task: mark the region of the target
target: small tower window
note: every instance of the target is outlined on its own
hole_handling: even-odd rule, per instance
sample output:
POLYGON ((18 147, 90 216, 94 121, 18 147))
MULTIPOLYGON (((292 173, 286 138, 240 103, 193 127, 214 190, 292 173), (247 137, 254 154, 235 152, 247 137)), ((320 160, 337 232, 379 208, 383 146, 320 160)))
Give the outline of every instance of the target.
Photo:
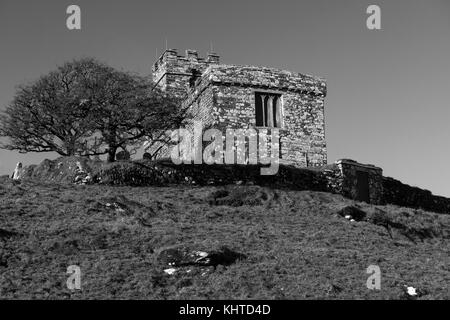
POLYGON ((195 86, 197 79, 201 77, 202 75, 202 73, 198 70, 194 68, 190 70, 191 74, 190 78, 189 79, 189 85, 191 88, 195 86))
POLYGON ((282 102, 281 95, 272 93, 262 92, 255 92, 255 102, 256 126, 261 127, 269 127, 282 128, 282 102))

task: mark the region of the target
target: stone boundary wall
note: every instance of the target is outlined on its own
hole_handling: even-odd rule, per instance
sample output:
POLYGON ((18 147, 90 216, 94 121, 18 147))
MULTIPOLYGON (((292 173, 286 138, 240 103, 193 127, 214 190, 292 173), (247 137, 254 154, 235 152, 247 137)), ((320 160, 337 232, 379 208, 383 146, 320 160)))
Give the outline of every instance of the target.
POLYGON ((105 184, 114 185, 121 185, 144 186, 178 184, 197 185, 201 186, 208 185, 219 185, 238 184, 257 185, 290 190, 300 190, 327 191, 326 179, 319 171, 280 165, 277 175, 261 175, 260 170, 262 165, 229 165, 183 164, 175 165, 169 160, 164 160, 150 161, 140 160, 132 162, 117 162, 105 165, 94 173, 94 180, 105 184))
POLYGON ((438 213, 450 214, 450 199, 440 196, 433 195, 430 191, 407 185, 396 179, 389 177, 383 177, 383 199, 385 203, 392 204, 400 206, 416 208, 420 208, 428 211, 432 211, 438 213))
MULTIPOLYGON (((119 161, 109 164, 100 161, 90 160, 84 157, 63 157, 53 160, 44 160, 41 164, 24 167, 22 179, 39 181, 68 183, 75 182, 79 162, 85 171, 92 174, 92 180, 88 183, 100 183, 116 185, 145 186, 175 184, 204 185, 252 184, 276 188, 292 190, 310 190, 335 193, 356 200, 353 193, 349 192, 348 185, 353 186, 345 179, 353 179, 351 175, 347 175, 337 163, 315 168, 300 168, 289 165, 280 164, 278 174, 270 176, 264 176, 260 174, 261 165, 200 165, 186 164, 176 165, 172 163, 170 159, 151 161, 152 160, 119 161)), ((382 184, 382 197, 378 199, 370 199, 371 204, 389 204, 420 209, 445 214, 450 214, 450 198, 433 195, 430 191, 410 186, 392 178, 380 176, 382 184)))
MULTIPOLYGON (((118 162, 104 166, 97 176, 105 183, 116 185, 165 185, 169 183, 178 184, 205 185, 250 184, 290 190, 310 190, 334 193, 355 200, 354 185, 354 177, 349 170, 342 170, 339 163, 315 168, 300 168, 289 165, 280 164, 279 171, 275 176, 261 176, 260 171, 261 165, 209 165, 203 164, 199 165, 187 164, 175 165, 169 160, 159 160, 157 161, 118 162)), ((433 195, 430 191, 407 185, 390 177, 380 176, 373 178, 373 182, 368 181, 372 189, 371 194, 370 203, 377 205, 389 204, 419 209, 445 214, 450 214, 450 199, 433 195)), ((380 169, 374 166, 368 169, 380 169)))
POLYGON ((430 191, 415 187, 410 186, 390 177, 384 177, 380 168, 368 165, 362 165, 354 161, 348 160, 340 160, 335 163, 318 169, 325 178, 327 182, 327 191, 333 193, 340 194, 348 198, 357 200, 355 196, 354 187, 355 176, 352 167, 357 167, 361 166, 369 171, 369 179, 370 203, 379 205, 390 204, 406 207, 417 208, 438 213, 450 214, 450 199, 440 196, 433 195, 430 191))

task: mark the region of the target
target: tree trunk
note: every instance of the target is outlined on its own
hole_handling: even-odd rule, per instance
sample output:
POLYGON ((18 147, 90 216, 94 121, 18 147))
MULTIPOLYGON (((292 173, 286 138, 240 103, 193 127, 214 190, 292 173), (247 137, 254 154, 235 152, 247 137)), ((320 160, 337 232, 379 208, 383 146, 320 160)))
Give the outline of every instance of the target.
POLYGON ((117 147, 109 147, 108 152, 107 161, 108 163, 115 162, 116 153, 117 151, 117 147))
POLYGON ((73 145, 71 145, 67 147, 66 150, 67 156, 74 156, 75 154, 75 149, 73 145))

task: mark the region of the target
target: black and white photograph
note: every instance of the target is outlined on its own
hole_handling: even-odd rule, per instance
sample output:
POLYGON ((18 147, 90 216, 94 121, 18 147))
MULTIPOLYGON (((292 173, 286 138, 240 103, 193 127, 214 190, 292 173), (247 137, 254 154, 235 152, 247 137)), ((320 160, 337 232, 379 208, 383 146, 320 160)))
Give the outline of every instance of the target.
POLYGON ((279 302, 316 300, 450 300, 450 28, 450 0, 190 0, 73 0, 0 0, 0 300, 114 300, 167 302, 165 319, 278 319, 279 302))

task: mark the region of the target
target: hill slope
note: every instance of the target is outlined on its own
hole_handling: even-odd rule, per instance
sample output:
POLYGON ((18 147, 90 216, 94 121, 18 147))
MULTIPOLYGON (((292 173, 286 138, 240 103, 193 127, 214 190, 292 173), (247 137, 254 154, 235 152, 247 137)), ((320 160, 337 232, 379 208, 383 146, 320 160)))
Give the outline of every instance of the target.
POLYGON ((176 186, 168 187, 115 187, 100 185, 47 184, 29 181, 20 183, 4 178, 0 182, 0 298, 143 299, 293 299, 316 298, 398 299, 405 298, 404 285, 418 287, 420 299, 449 299, 450 266, 449 259, 450 216, 391 206, 373 206, 348 200, 338 195, 308 191, 286 191, 247 185, 215 187, 176 186), (223 246, 240 257, 227 262, 208 263, 184 253, 192 252, 196 254, 221 252, 223 246), (82 291, 70 291, 66 285, 68 265, 79 265, 82 273, 82 291), (366 269, 370 264, 381 267, 381 290, 368 290, 366 269), (344 218, 352 209, 339 210, 352 205, 357 208, 354 221, 344 218), (167 264, 176 256, 188 263, 167 264))

